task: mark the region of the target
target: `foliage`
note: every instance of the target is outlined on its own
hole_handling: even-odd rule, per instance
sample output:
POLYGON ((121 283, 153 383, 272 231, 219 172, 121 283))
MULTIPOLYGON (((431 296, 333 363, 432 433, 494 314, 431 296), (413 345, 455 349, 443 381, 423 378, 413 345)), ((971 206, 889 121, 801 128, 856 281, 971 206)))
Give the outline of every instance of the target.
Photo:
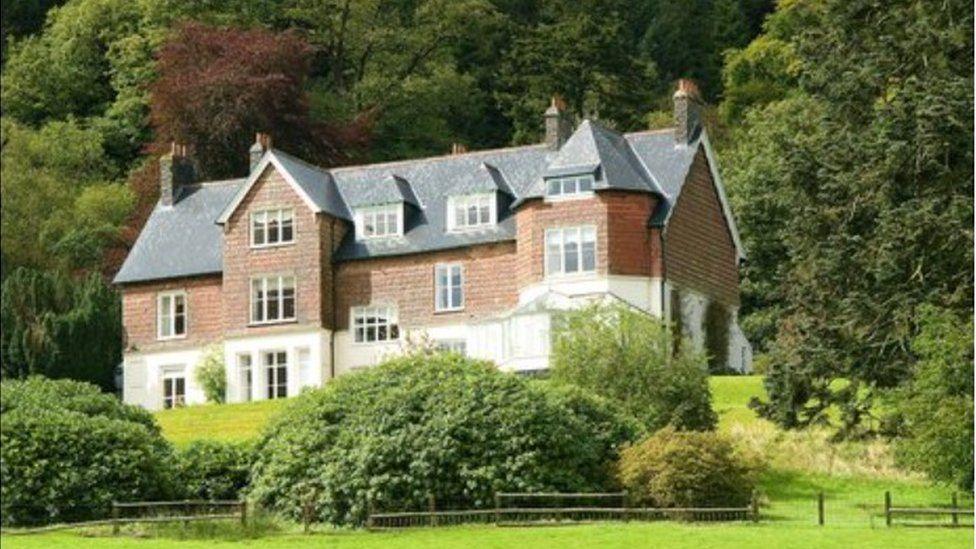
POLYGON ((186 499, 215 500, 231 500, 238 499, 248 484, 251 464, 253 460, 253 443, 235 443, 201 440, 178 449, 174 452, 175 464, 175 481, 186 499))
POLYGON ((125 189, 105 182, 113 176, 113 169, 105 159, 102 138, 98 133, 75 122, 51 122, 36 130, 21 125, 4 118, 0 123, 3 147, 0 153, 0 224, 2 228, 0 239, 7 268, 22 266, 40 268, 59 268, 74 269, 97 266, 100 250, 116 238, 121 220, 127 214, 132 198, 125 189), (88 249, 82 250, 71 242, 83 239, 78 235, 86 235, 88 249))
POLYGON ((972 6, 965 2, 893 2, 882 6, 866 1, 822 1, 780 23, 792 30, 786 35, 797 59, 797 87, 783 99, 749 109, 726 157, 726 176, 751 259, 746 271, 744 310, 750 317, 744 324, 771 355, 768 402, 758 405, 761 413, 787 427, 830 421, 825 410, 836 404, 840 409, 840 436, 864 434, 877 396, 909 380, 914 359, 909 345, 918 330, 920 307, 929 304, 949 309, 961 316, 972 315, 972 253, 973 185, 972 6))
POLYGON ((7 277, 0 287, 0 362, 0 374, 6 379, 38 374, 53 378, 67 378, 92 382, 107 391, 115 390, 115 369, 121 361, 121 304, 118 294, 96 274, 76 280, 56 271, 44 272, 18 269, 7 277))
POLYGON ((705 335, 704 345, 707 355, 709 373, 716 374, 728 373, 730 325, 733 319, 730 313, 724 305, 711 300, 707 305, 702 323, 702 330, 705 335))
POLYGON ((222 345, 212 345, 206 349, 200 361, 196 366, 195 372, 196 380, 201 387, 208 402, 217 403, 222 403, 226 401, 227 377, 222 345))
POLYGON ((322 389, 303 393, 268 427, 256 451, 251 493, 265 506, 294 518, 309 499, 316 503, 317 519, 336 524, 363 524, 371 504, 377 509, 408 510, 426 508, 428 495, 461 508, 492 507, 495 490, 552 490, 589 491, 602 489, 612 482, 611 466, 619 445, 635 436, 637 424, 620 415, 608 401, 577 391, 550 391, 547 386, 499 371, 495 365, 454 354, 415 352, 391 359, 369 370, 339 378, 322 389))
POLYGON ((712 432, 681 432, 665 427, 641 442, 622 451, 619 469, 620 480, 635 503, 655 507, 745 507, 750 500, 755 481, 753 468, 735 453, 732 443, 722 435, 712 432))
POLYGON ((160 49, 158 55, 159 77, 152 86, 151 117, 159 144, 174 141, 192 143, 203 174, 209 178, 237 176, 247 171, 247 151, 256 132, 263 131, 273 134, 276 145, 314 163, 331 163, 342 156, 335 138, 324 125, 315 123, 310 119, 304 87, 309 67, 309 46, 295 33, 274 33, 260 29, 243 30, 211 27, 196 23, 188 23, 179 27, 160 49))
POLYGON ((918 356, 911 381, 896 394, 895 409, 904 421, 905 436, 897 442, 898 457, 903 464, 926 473, 935 480, 953 484, 968 491, 973 488, 974 387, 973 354, 973 318, 960 319, 948 311, 927 307, 921 313, 920 331, 912 343, 912 350, 918 356))
POLYGON ((651 431, 669 425, 679 429, 713 429, 717 419, 711 405, 706 358, 686 345, 676 353, 672 353, 672 335, 666 324, 644 313, 621 304, 595 305, 562 314, 555 324, 550 362, 553 382, 580 386, 619 403, 651 431))
POLYGON ((34 524, 77 521, 107 516, 112 501, 142 500, 168 496, 171 480, 169 466, 169 448, 147 412, 121 403, 112 396, 100 394, 95 386, 70 381, 33 378, 24 381, 5 379, 2 383, 2 403, 0 407, 0 457, 4 466, 0 469, 1 508, 3 525, 34 524))

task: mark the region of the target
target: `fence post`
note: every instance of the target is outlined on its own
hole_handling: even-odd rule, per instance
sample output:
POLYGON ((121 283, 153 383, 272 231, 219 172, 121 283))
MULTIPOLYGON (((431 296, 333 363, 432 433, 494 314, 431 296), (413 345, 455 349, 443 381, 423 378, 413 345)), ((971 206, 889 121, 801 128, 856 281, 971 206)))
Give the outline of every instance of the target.
POLYGON ((821 490, 818 494, 818 525, 823 526, 825 522, 825 507, 824 494, 821 490))
POLYGON ((500 519, 501 513, 501 507, 500 503, 501 499, 500 495, 496 491, 494 495, 495 511, 495 522, 496 526, 501 523, 500 519))
POLYGON ((436 512, 436 504, 435 497, 432 493, 428 495, 428 507, 430 515, 430 526, 437 526, 437 518, 435 514, 436 512))
POLYGON ((240 500, 240 518, 242 527, 247 525, 247 500, 240 500))
POLYGON ((892 500, 890 491, 885 491, 885 518, 886 526, 890 527, 892 520, 891 514, 892 500))
POLYGON ((112 509, 111 513, 112 517, 112 527, 113 535, 118 535, 120 530, 119 515, 119 508, 116 501, 112 501, 112 509))
POLYGON ((958 515, 956 511, 958 507, 957 493, 953 491, 952 496, 952 522, 953 526, 958 526, 958 515))
POLYGON ((752 493, 751 506, 750 504, 751 509, 752 521, 758 524, 759 518, 759 502, 758 491, 754 490, 752 493))
POLYGON ((630 501, 628 492, 624 490, 622 499, 624 512, 624 521, 629 522, 631 517, 630 514, 630 501))

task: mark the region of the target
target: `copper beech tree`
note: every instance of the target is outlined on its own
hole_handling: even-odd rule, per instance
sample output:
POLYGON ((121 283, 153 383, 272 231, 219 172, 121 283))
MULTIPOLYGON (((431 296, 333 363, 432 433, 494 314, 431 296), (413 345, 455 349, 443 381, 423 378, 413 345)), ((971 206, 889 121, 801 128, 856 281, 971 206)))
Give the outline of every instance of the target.
POLYGON ((162 151, 172 140, 193 144, 202 177, 210 179, 239 176, 247 171, 247 150, 256 132, 271 133, 275 146, 312 162, 326 165, 347 162, 366 141, 368 125, 366 115, 348 124, 334 124, 311 118, 305 86, 308 75, 311 49, 297 33, 209 26, 197 23, 185 23, 177 28, 157 52, 158 78, 151 87, 150 115, 155 134, 155 148, 162 151))

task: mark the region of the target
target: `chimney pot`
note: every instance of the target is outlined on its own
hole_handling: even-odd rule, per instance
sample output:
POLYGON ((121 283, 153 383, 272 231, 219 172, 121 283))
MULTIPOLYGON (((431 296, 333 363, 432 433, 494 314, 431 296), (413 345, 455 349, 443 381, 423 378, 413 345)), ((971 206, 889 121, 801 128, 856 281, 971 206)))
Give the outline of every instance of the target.
POLYGON ((566 102, 558 94, 551 97, 551 103, 544 116, 545 120, 545 141, 551 150, 558 150, 569 138, 572 134, 573 130, 573 124, 567 108, 566 102))
POLYGON ((701 114, 702 102, 698 87, 694 82, 688 79, 679 79, 677 87, 673 97, 674 105, 675 139, 676 143, 684 145, 697 138, 702 126, 701 114))

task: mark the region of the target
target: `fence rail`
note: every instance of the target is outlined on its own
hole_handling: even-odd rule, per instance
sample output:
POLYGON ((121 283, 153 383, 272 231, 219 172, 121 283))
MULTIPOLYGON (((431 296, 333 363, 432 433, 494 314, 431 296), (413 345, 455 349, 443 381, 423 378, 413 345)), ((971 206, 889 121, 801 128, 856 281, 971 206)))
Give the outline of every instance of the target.
POLYGON ((439 526, 475 523, 493 523, 499 526, 520 526, 551 525, 613 520, 622 521, 682 520, 689 521, 724 521, 759 520, 758 496, 754 494, 750 505, 745 507, 648 508, 627 506, 627 492, 606 493, 510 493, 501 492, 495 495, 495 509, 453 510, 437 511, 434 499, 430 498, 428 511, 369 513, 367 527, 371 529, 391 529, 426 526, 439 526), (536 500, 543 499, 557 500, 576 499, 602 499, 620 498, 623 506, 579 505, 534 507, 528 506, 506 507, 502 505, 503 500, 510 499, 536 500))
POLYGON ((884 512, 886 525, 891 527, 894 519, 897 515, 908 516, 951 516, 951 526, 972 526, 972 523, 960 524, 959 520, 960 516, 967 517, 973 519, 974 508, 959 508, 956 493, 952 495, 951 507, 897 507, 893 506, 890 492, 885 492, 884 512))
POLYGON ((247 525, 247 500, 183 500, 181 501, 170 501, 112 502, 111 518, 108 522, 112 525, 113 534, 118 534, 122 524, 147 523, 182 522, 186 525, 190 522, 232 519, 239 519, 242 525, 247 525), (145 512, 139 516, 131 517, 122 517, 122 510, 139 509, 145 512), (161 510, 169 511, 174 508, 178 509, 182 514, 151 514, 145 513, 161 510), (232 512, 216 512, 219 510, 232 509, 232 512), (195 510, 204 512, 192 512, 195 510))

